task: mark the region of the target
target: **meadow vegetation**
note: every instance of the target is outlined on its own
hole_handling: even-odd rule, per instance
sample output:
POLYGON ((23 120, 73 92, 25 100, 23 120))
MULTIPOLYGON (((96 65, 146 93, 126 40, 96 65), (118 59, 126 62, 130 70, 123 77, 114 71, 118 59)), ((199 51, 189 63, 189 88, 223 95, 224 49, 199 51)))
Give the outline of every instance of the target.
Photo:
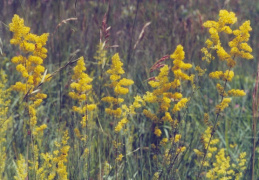
POLYGON ((259 65, 257 69, 258 49, 258 28, 255 23, 259 20, 259 3, 237 1, 207 1, 203 0, 187 1, 117 1, 77 1, 21 0, 17 1, 3 0, 0 4, 0 118, 0 179, 32 180, 59 179, 175 179, 255 179, 259 178, 258 143, 257 134, 259 65))

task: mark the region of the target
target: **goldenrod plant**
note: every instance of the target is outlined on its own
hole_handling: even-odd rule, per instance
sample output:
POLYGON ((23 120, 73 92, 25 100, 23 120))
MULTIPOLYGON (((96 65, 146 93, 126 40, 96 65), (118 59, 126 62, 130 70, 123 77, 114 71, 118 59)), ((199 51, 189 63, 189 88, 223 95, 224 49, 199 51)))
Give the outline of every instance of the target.
MULTIPOLYGON (((81 119, 80 123, 78 123, 76 118, 76 122, 73 122, 77 125, 74 129, 74 133, 79 142, 78 146, 77 143, 74 144, 75 150, 76 148, 75 152, 81 148, 83 148, 85 153, 84 153, 78 156, 81 160, 82 158, 87 160, 90 157, 87 157, 89 150, 90 139, 92 139, 88 137, 92 135, 88 132, 94 127, 90 124, 94 124, 93 119, 93 111, 97 108, 96 104, 92 103, 92 105, 89 100, 90 99, 90 95, 92 88, 91 81, 92 83, 92 78, 91 78, 85 73, 86 69, 83 57, 80 57, 77 62, 77 64, 74 68, 74 73, 72 77, 73 82, 70 85, 73 91, 69 92, 69 96, 73 99, 76 100, 78 105, 77 106, 73 106, 73 111, 78 113, 81 117, 81 119)), ((85 168, 82 168, 82 172, 83 171, 87 172, 87 161, 85 161, 85 168)))
MULTIPOLYGON (((251 55, 252 49, 247 43, 250 36, 249 31, 253 30, 250 26, 250 21, 245 21, 237 30, 232 30, 230 26, 237 22, 237 19, 234 12, 229 12, 226 10, 220 10, 219 15, 218 21, 207 21, 202 25, 206 28, 209 28, 210 38, 205 41, 206 46, 201 50, 204 54, 203 60, 207 60, 210 64, 210 61, 216 59, 216 58, 212 56, 212 53, 216 53, 218 60, 222 61, 227 63, 227 70, 223 71, 219 71, 217 70, 209 74, 209 78, 221 80, 217 83, 216 88, 220 97, 220 102, 216 105, 215 110, 215 120, 208 122, 209 116, 205 114, 206 124, 209 126, 205 132, 202 136, 202 141, 204 145, 204 152, 202 152, 195 150, 196 154, 203 155, 200 170, 205 166, 209 166, 209 162, 206 161, 206 158, 210 158, 213 152, 217 152, 217 148, 210 146, 216 144, 220 141, 217 139, 213 139, 214 134, 217 128, 220 123, 221 116, 224 111, 224 109, 228 107, 231 101, 231 97, 236 97, 245 96, 246 94, 243 90, 237 89, 233 89, 227 90, 227 85, 231 82, 234 77, 234 73, 233 68, 236 66, 238 58, 253 59, 253 56, 251 55), (234 38, 228 42, 229 52, 226 51, 221 42, 220 37, 220 33, 233 34, 234 38)), ((229 166, 230 157, 225 158, 224 149, 221 149, 216 156, 216 160, 218 164, 213 164, 214 168, 207 172, 206 177, 212 179, 216 179, 225 177, 238 179, 242 176, 242 172, 246 168, 241 168, 237 174, 229 170, 230 164, 229 166), (223 162, 228 166, 227 167, 220 165, 221 161, 227 161, 223 162)), ((245 152, 241 156, 245 158, 245 152)), ((200 172, 199 170, 198 177, 200 177, 200 172)), ((243 164, 246 163, 244 159, 243 164)))
POLYGON ((113 143, 115 150, 115 155, 114 153, 115 161, 115 173, 116 179, 118 176, 118 163, 122 160, 124 156, 122 150, 122 144, 119 140, 119 134, 125 127, 129 120, 128 121, 129 107, 125 104, 123 104, 124 100, 125 99, 121 96, 128 94, 130 89, 127 87, 131 85, 135 82, 130 79, 120 77, 126 72, 122 69, 123 64, 121 61, 118 53, 116 53, 112 58, 112 63, 110 68, 105 72, 109 74, 110 82, 107 86, 111 87, 113 92, 110 92, 114 95, 112 96, 107 96, 102 98, 101 100, 110 104, 109 107, 105 108, 105 112, 110 116, 112 120, 115 124, 114 130, 115 132, 115 136, 113 142, 113 143))
POLYGON ((17 15, 14 15, 12 21, 9 25, 10 31, 14 32, 13 37, 10 41, 11 44, 18 45, 21 51, 21 55, 12 57, 12 62, 17 65, 16 70, 21 73, 22 77, 24 78, 23 82, 19 81, 14 85, 12 86, 12 90, 16 91, 21 92, 25 101, 28 102, 26 105, 28 109, 29 119, 27 123, 32 134, 36 136, 38 132, 43 130, 47 127, 46 123, 40 126, 37 126, 37 122, 36 109, 48 95, 39 92, 41 91, 37 88, 40 83, 48 79, 49 75, 44 75, 45 69, 42 65, 44 60, 47 56, 47 50, 45 47, 48 36, 48 33, 43 34, 40 36, 30 33, 30 28, 24 25, 24 20, 17 15))
POLYGON ((69 96, 73 99, 77 100, 79 104, 79 106, 73 106, 73 111, 77 112, 82 115, 82 119, 80 123, 83 129, 85 128, 87 124, 87 120, 90 112, 94 110, 96 108, 96 104, 89 104, 87 101, 87 96, 91 89, 92 89, 92 85, 90 84, 92 80, 84 71, 86 70, 84 60, 83 56, 82 58, 81 56, 77 62, 77 64, 74 68, 74 75, 72 76, 72 80, 76 81, 70 84, 71 88, 75 90, 70 92, 69 91, 69 96))
POLYGON ((30 142, 26 142, 28 147, 30 146, 31 154, 26 158, 30 165, 26 165, 31 167, 29 169, 27 166, 27 170, 31 169, 33 171, 29 176, 36 177, 38 166, 38 157, 35 157, 39 155, 34 153, 37 148, 37 144, 35 144, 38 139, 42 138, 42 131, 47 128, 47 124, 38 125, 37 120, 37 108, 47 96, 46 94, 40 92, 40 90, 38 87, 41 83, 49 79, 50 75, 44 74, 45 70, 44 66, 42 66, 44 60, 47 56, 47 49, 43 46, 45 46, 47 41, 48 35, 47 33, 38 36, 30 32, 30 28, 24 25, 24 20, 15 14, 9 26, 10 31, 13 32, 13 37, 10 41, 11 44, 18 45, 21 52, 20 56, 13 56, 12 61, 16 66, 16 70, 22 74, 23 80, 17 82, 11 87, 13 91, 21 92, 22 96, 22 104, 27 114, 29 119, 24 121, 24 125, 27 131, 30 136, 30 142))
MULTIPOLYGON (((170 57, 173 59, 173 65, 174 65, 171 69, 173 73, 173 77, 170 82, 170 76, 169 74, 170 70, 168 65, 162 63, 167 59, 163 58, 156 63, 151 69, 155 69, 160 68, 159 71, 160 71, 159 75, 153 78, 148 83, 154 88, 153 92, 146 92, 143 98, 147 103, 154 103, 158 105, 158 108, 153 112, 147 109, 143 109, 143 114, 153 122, 154 126, 153 131, 157 139, 152 145, 152 149, 154 150, 154 155, 153 157, 154 161, 158 166, 162 165, 163 170, 159 169, 162 173, 158 173, 159 177, 167 178, 169 177, 171 172, 176 160, 181 153, 185 151, 186 147, 178 143, 182 136, 178 132, 178 125, 180 120, 177 118, 178 114, 186 105, 189 100, 188 98, 184 98, 180 90, 181 83, 184 81, 193 81, 193 76, 188 75, 183 71, 189 69, 193 66, 191 64, 183 62, 185 57, 185 53, 182 46, 179 44, 174 52, 170 57), (167 124, 170 126, 170 132, 166 134, 162 132, 161 127, 167 124), (161 154, 155 153, 156 152, 161 152, 161 154), (162 155, 162 159, 158 156, 162 155), (169 176, 164 176, 165 174, 169 175, 169 176)), ((158 175, 155 173, 154 177, 158 175)))

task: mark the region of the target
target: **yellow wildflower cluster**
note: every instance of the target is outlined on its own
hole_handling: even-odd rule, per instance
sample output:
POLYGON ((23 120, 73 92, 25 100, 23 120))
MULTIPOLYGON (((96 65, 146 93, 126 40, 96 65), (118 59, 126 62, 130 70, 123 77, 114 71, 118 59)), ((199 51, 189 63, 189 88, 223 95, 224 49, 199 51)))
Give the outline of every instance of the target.
MULTIPOLYGON (((154 104, 154 107, 159 107, 153 111, 149 108, 144 109, 143 113, 148 119, 152 120, 153 124, 153 132, 157 139, 156 142, 151 145, 153 153, 153 160, 159 162, 161 161, 163 165, 167 165, 171 170, 174 163, 174 159, 187 149, 186 147, 179 144, 181 138, 181 134, 169 134, 169 137, 164 135, 162 130, 160 127, 165 124, 169 124, 173 132, 177 128, 178 122, 175 118, 177 116, 176 114, 184 108, 189 100, 188 98, 183 98, 183 96, 178 90, 180 86, 182 81, 189 81, 193 82, 193 75, 189 76, 183 71, 190 69, 192 65, 184 62, 185 57, 185 53, 182 46, 178 45, 175 50, 173 54, 170 55, 171 59, 173 59, 173 67, 171 68, 166 64, 153 65, 153 67, 159 67, 159 74, 151 79, 150 77, 148 84, 153 88, 152 92, 147 91, 143 97, 144 101, 148 104, 154 104), (170 77, 170 72, 174 78, 171 81, 170 77)), ((158 176, 155 178, 159 178, 159 174, 158 176)), ((160 59, 159 62, 162 62, 160 59)))
POLYGON ((99 43, 97 47, 96 55, 94 56, 94 60, 95 59, 97 60, 99 65, 103 65, 101 66, 103 67, 107 61, 107 50, 104 49, 104 45, 106 44, 103 43, 99 43))
POLYGON ((120 153, 116 159, 116 161, 122 161, 122 158, 125 157, 121 154, 120 153))
POLYGON ((47 80, 50 75, 46 75, 43 80, 43 74, 45 70, 44 66, 42 66, 43 61, 47 56, 47 50, 45 47, 49 33, 45 33, 40 36, 30 33, 30 28, 24 25, 24 20, 15 14, 12 20, 12 23, 9 24, 9 29, 14 33, 13 37, 10 41, 10 43, 15 45, 19 45, 21 51, 29 57, 21 55, 13 57, 12 60, 13 63, 17 64, 16 68, 22 75, 26 79, 26 83, 18 82, 13 86, 14 90, 22 92, 25 94, 29 91, 31 93, 36 86, 45 79, 47 80))
POLYGON ((221 148, 223 149, 218 150, 220 151, 216 154, 215 158, 215 162, 213 164, 213 168, 209 170, 206 174, 206 177, 211 180, 220 179, 220 180, 230 179, 230 180, 234 178, 234 179, 238 180, 243 176, 243 172, 246 168, 245 163, 246 163, 246 159, 245 158, 246 154, 245 152, 240 154, 240 156, 237 160, 238 164, 232 163, 231 165, 230 160, 231 162, 230 156, 226 156, 225 153, 225 149, 221 148))
POLYGON ((134 97, 134 101, 132 105, 130 105, 129 109, 131 114, 133 115, 136 114, 135 109, 139 108, 146 105, 145 101, 138 95, 134 97))
POLYGON ((17 180, 26 179, 28 174, 27 171, 27 163, 25 161, 24 157, 20 154, 19 160, 17 162, 17 169, 16 167, 17 176, 14 176, 14 179, 17 180))
POLYGON ((42 177, 42 173, 43 169, 41 167, 39 170, 39 149, 37 145, 35 145, 31 144, 32 147, 33 145, 33 160, 28 160, 29 164, 30 164, 29 169, 33 171, 35 171, 36 175, 36 177, 40 179, 45 179, 42 177))
MULTIPOLYGON (((175 51, 170 57, 175 60, 173 60, 174 67, 173 65, 172 70, 175 76, 175 80, 172 83, 172 87, 175 87, 180 86, 180 81, 182 80, 186 80, 193 81, 193 76, 189 76, 183 72, 183 70, 187 70, 191 68, 192 66, 192 65, 188 63, 184 63, 183 61, 185 57, 185 52, 183 51, 183 47, 180 45, 178 45, 175 51)), ((176 93, 177 96, 175 97, 171 97, 174 99, 180 99, 180 101, 173 106, 172 112, 175 113, 179 111, 186 106, 186 103, 190 100, 187 98, 182 98, 182 94, 180 93, 176 93)))
MULTIPOLYGON (((160 110, 159 111, 163 112, 167 112, 169 109, 171 105, 171 99, 175 99, 175 100, 183 98, 181 97, 183 96, 179 93, 178 92, 174 93, 169 92, 169 91, 172 87, 172 83, 176 83, 174 82, 169 82, 168 76, 169 72, 169 68, 168 65, 166 65, 160 69, 160 73, 159 74, 156 78, 155 80, 149 81, 149 84, 154 88, 155 88, 153 92, 146 92, 146 95, 144 96, 144 100, 151 103, 158 102, 160 106, 160 110)), ((180 81, 178 79, 176 86, 173 87, 176 87, 180 85, 180 81)))
POLYGON ((219 141, 219 139, 214 139, 210 141, 210 145, 209 142, 209 141, 211 137, 212 131, 212 127, 208 127, 205 131, 203 135, 202 136, 202 140, 204 147, 204 149, 207 149, 207 147, 210 152, 214 152, 218 149, 216 147, 212 147, 212 146, 217 144, 219 141), (209 148, 208 146, 209 144, 209 148))
POLYGON ((238 96, 236 97, 240 96, 244 96, 247 94, 243 91, 245 90, 233 89, 231 90, 229 90, 228 93, 229 96, 238 96))
POLYGON ((0 70, 0 127, 0 160, 1 158, 0 165, 0 177, 1 179, 5 179, 4 176, 5 165, 6 155, 6 146, 7 148, 6 140, 7 142, 6 138, 8 127, 10 124, 12 120, 12 119, 10 116, 8 119, 8 115, 7 115, 10 103, 10 99, 9 101, 8 99, 10 95, 10 90, 8 89, 6 89, 5 85, 7 82, 6 75, 5 75, 3 70, 0 70))
MULTIPOLYGON (((121 75, 125 73, 125 72, 122 67, 124 65, 121 61, 118 53, 116 53, 112 58, 112 63, 111 68, 107 70, 107 73, 110 74, 110 78, 111 82, 109 86, 114 89, 115 97, 109 96, 103 97, 101 100, 110 104, 110 108, 105 108, 105 112, 110 115, 119 118, 123 117, 122 118, 115 127, 115 131, 116 133, 120 132, 127 123, 128 122, 127 117, 128 112, 129 114, 129 108, 125 105, 120 106, 122 107, 118 107, 119 105, 120 104, 124 102, 124 99, 117 96, 127 94, 130 90, 126 87, 131 85, 135 82, 133 81, 125 78, 121 78, 121 75)), ((135 103, 135 107, 139 107, 138 103, 136 102, 142 101, 141 100, 138 96, 137 99, 135 103)), ((134 104, 131 108, 132 112, 134 109, 134 104)))
POLYGON ((174 112, 172 113, 174 113, 181 110, 182 108, 186 106, 186 103, 190 100, 187 98, 183 98, 176 104, 175 105, 172 111, 174 112))
POLYGON ((230 102, 231 102, 231 98, 223 98, 222 102, 220 104, 216 105, 215 110, 216 114, 220 113, 221 112, 227 107, 228 107, 230 102))
POLYGON ((181 137, 181 135, 180 134, 176 134, 173 141, 176 143, 180 141, 181 137))
POLYGON ((204 57, 203 60, 208 59, 213 59, 207 57, 211 57, 211 53, 208 51, 212 50, 216 50, 218 56, 220 60, 225 61, 227 61, 227 64, 229 68, 230 68, 234 67, 236 63, 234 59, 234 58, 239 57, 241 57, 247 59, 253 59, 253 57, 250 53, 252 52, 252 48, 246 43, 249 39, 250 35, 249 33, 252 29, 250 25, 250 21, 246 21, 236 30, 232 30, 229 26, 237 22, 237 18, 235 17, 235 13, 231 12, 229 12, 226 10, 220 10, 219 15, 219 19, 216 23, 216 21, 207 21, 202 25, 206 28, 209 28, 209 31, 211 38, 206 41, 206 43, 207 47, 202 48, 202 52, 204 53, 204 57), (227 53, 223 47, 221 45, 219 34, 220 32, 224 32, 228 34, 234 34, 235 38, 231 41, 229 43, 230 49, 231 47, 230 53, 227 53))
POLYGON ((111 68, 107 70, 107 73, 110 74, 110 80, 112 81, 110 85, 113 88, 116 95, 122 95, 127 94, 129 90, 124 86, 129 86, 133 84, 135 82, 129 79, 123 78, 121 80, 121 75, 125 73, 125 72, 122 67, 123 65, 123 64, 120 60, 120 58, 118 53, 116 53, 112 58, 112 63, 111 68))
POLYGON ((174 114, 179 111, 186 106, 186 103, 190 100, 187 98, 182 98, 182 94, 178 92, 172 92, 172 90, 176 91, 175 89, 180 86, 182 80, 188 80, 192 81, 193 80, 192 76, 189 76, 182 71, 192 68, 192 64, 184 63, 183 61, 185 57, 185 53, 182 46, 179 44, 174 52, 170 57, 175 60, 173 60, 173 64, 172 71, 174 74, 174 79, 171 83, 169 80, 169 65, 163 65, 158 76, 157 76, 148 82, 151 87, 154 88, 153 92, 147 91, 143 98, 146 102, 151 103, 159 103, 159 109, 157 113, 162 114, 162 118, 158 118, 157 115, 146 109, 143 110, 143 114, 150 119, 153 120, 156 125, 154 130, 154 134, 158 137, 160 137, 162 132, 157 125, 164 122, 169 122, 173 128, 177 125, 177 121, 173 119, 171 114, 174 114), (172 105, 174 107, 171 109, 172 113, 168 112, 172 105), (179 102, 173 104, 176 100, 179 102))
POLYGON ((75 91, 69 92, 69 96, 73 99, 78 100, 79 104, 79 106, 73 106, 73 111, 77 112, 80 114, 82 114, 82 118, 81 122, 82 128, 86 127, 87 116, 87 112, 93 111, 96 107, 96 104, 88 104, 83 102, 87 102, 87 95, 90 91, 92 89, 92 85, 90 83, 92 82, 92 78, 91 78, 83 71, 86 71, 86 69, 83 56, 82 58, 81 56, 77 62, 77 64, 74 68, 74 73, 72 77, 72 79, 74 82, 70 84, 70 87, 75 91))
POLYGON ((168 142, 168 138, 164 138, 160 141, 160 145, 163 146, 167 144, 168 142))
POLYGON ((162 132, 156 125, 154 132, 154 134, 158 137, 160 137, 162 133, 162 132))
MULTIPOLYGON (((204 151, 208 150, 207 151, 206 157, 201 164, 209 169, 206 174, 207 178, 212 180, 221 179, 234 179, 232 178, 238 179, 242 177, 242 172, 245 170, 246 166, 245 167, 246 160, 245 158, 246 154, 245 152, 241 153, 238 159, 237 158, 237 163, 232 163, 231 165, 231 160, 230 156, 226 156, 225 153, 225 149, 221 148, 222 149, 219 149, 215 146, 219 143, 219 139, 213 138, 215 139, 211 139, 212 131, 212 127, 208 127, 202 136, 202 142, 204 147, 204 151), (210 170, 211 164, 210 166, 209 160, 213 162, 212 164, 213 166, 210 170)), ((205 153, 204 152, 197 149, 194 149, 195 154, 200 158, 204 157, 205 153)))
MULTIPOLYGON (((212 131, 212 127, 208 127, 205 131, 201 138, 205 152, 207 150, 206 158, 207 159, 202 162, 203 167, 204 166, 209 166, 209 162, 208 161, 218 149, 217 148, 215 145, 219 142, 219 139, 215 138, 216 139, 211 139, 212 131)), ((203 157, 204 156, 204 152, 201 151, 197 149, 194 149, 195 154, 199 157, 203 157)))
POLYGON ((210 38, 206 42, 207 47, 202 48, 202 52, 205 54, 203 60, 210 56, 209 51, 216 51, 218 58, 223 61, 226 61, 229 69, 224 72, 220 71, 211 72, 209 75, 210 78, 223 80, 225 85, 217 83, 217 89, 222 98, 222 102, 216 106, 216 113, 219 113, 225 109, 228 105, 231 100, 230 98, 223 98, 229 96, 245 96, 245 91, 236 89, 229 90, 227 94, 225 89, 226 83, 231 81, 234 76, 234 72, 230 69, 235 66, 236 62, 234 59, 238 57, 247 59, 251 59, 254 57, 250 53, 252 52, 252 48, 247 44, 250 36, 249 31, 253 30, 250 26, 250 21, 245 22, 236 30, 232 30, 229 26, 237 22, 237 18, 235 17, 235 13, 224 10, 220 10, 219 15, 219 21, 206 21, 203 25, 204 27, 209 28, 210 38), (229 54, 221 45, 219 34, 222 32, 229 34, 234 34, 235 38, 227 44, 231 47, 229 54))
POLYGON ((172 160, 173 156, 171 155, 174 155, 170 153, 170 149, 168 147, 166 150, 165 148, 164 155, 163 159, 164 157, 164 162, 168 165, 169 165, 171 160, 172 160))
POLYGON ((226 70, 226 71, 225 73, 221 71, 219 71, 211 72, 209 75, 210 78, 217 79, 221 79, 221 80, 230 82, 234 76, 234 72, 232 71, 226 70))
POLYGON ((116 142, 115 139, 112 143, 115 149, 116 148, 117 149, 121 147, 122 145, 122 143, 120 142, 116 142))
POLYGON ((55 146, 59 149, 54 151, 53 150, 53 154, 47 153, 41 153, 41 157, 43 158, 43 162, 42 166, 38 169, 37 174, 38 178, 41 179, 53 180, 58 174, 58 179, 66 180, 68 179, 67 166, 65 165, 68 161, 67 156, 68 158, 68 154, 70 147, 67 142, 69 138, 68 133, 68 131, 66 130, 63 135, 61 142, 62 143, 59 143, 55 141, 55 146))
POLYGON ((169 56, 173 59, 175 60, 173 62, 174 66, 172 68, 173 73, 174 71, 175 79, 192 80, 191 76, 189 76, 183 72, 181 71, 183 70, 187 70, 191 68, 192 66, 192 65, 188 63, 184 63, 183 61, 185 57, 185 52, 183 50, 183 46, 179 45, 178 45, 174 53, 169 56))
MULTIPOLYGON (((167 164, 168 165, 169 165, 173 158, 179 156, 179 154, 185 151, 186 149, 186 147, 184 146, 180 146, 176 149, 175 154, 175 156, 172 156, 172 154, 170 154, 171 149, 170 151, 170 149, 166 149, 164 155, 164 159, 166 160, 164 160, 167 164)), ((180 134, 176 134, 174 137, 170 138, 170 140, 172 144, 177 143, 180 141, 181 137, 181 135, 180 134)), ((164 146, 168 141, 168 139, 167 138, 163 138, 161 142, 160 141, 160 145, 164 146)))
POLYGON ((45 80, 49 80, 50 74, 44 74, 45 70, 44 66, 42 66, 44 60, 47 56, 47 49, 43 46, 45 46, 48 38, 49 33, 45 33, 40 36, 30 33, 30 28, 24 25, 24 20, 15 14, 9 26, 10 31, 14 33, 13 37, 10 41, 11 44, 18 45, 20 49, 24 55, 19 55, 12 58, 12 62, 17 65, 16 70, 22 74, 22 76, 25 80, 25 82, 16 82, 16 84, 12 86, 12 89, 16 91, 21 92, 25 95, 30 95, 28 99, 32 102, 28 105, 30 121, 29 123, 31 128, 32 134, 36 136, 38 131, 41 131, 47 127, 46 125, 40 127, 40 129, 36 126, 37 122, 36 109, 47 96, 47 94, 39 93, 38 89, 34 91, 37 86, 45 80))
POLYGON ((225 91, 225 89, 221 84, 217 83, 216 88, 218 92, 222 97, 226 97, 227 95, 225 91))
POLYGON ((153 176, 152 180, 159 180, 159 178, 160 172, 155 172, 153 176))
POLYGON ((128 120, 126 118, 122 118, 115 127, 115 132, 120 132, 121 129, 127 124, 128 120))
MULTIPOLYGON (((210 53, 206 47, 203 47, 201 50, 201 51, 204 55, 202 58, 203 62, 205 59, 208 63, 212 62, 210 61, 215 59, 215 58, 211 53, 211 51, 210 53)), ((208 40, 204 43, 206 43, 208 48, 211 48, 212 44, 213 43, 209 40, 208 40), (209 42, 209 46, 208 43, 207 42, 209 42)))
POLYGON ((186 147, 184 146, 180 147, 176 150, 176 153, 177 155, 185 151, 186 149, 186 147))
POLYGON ((250 37, 249 31, 252 31, 252 29, 250 25, 250 21, 245 21, 239 28, 239 29, 233 31, 233 33, 236 37, 231 41, 230 40, 229 45, 231 48, 230 55, 233 56, 241 57, 245 59, 251 59, 255 58, 250 54, 252 52, 252 48, 246 43, 249 39, 250 37))
POLYGON ((198 76, 203 76, 203 75, 206 71, 206 69, 202 69, 200 66, 196 66, 195 69, 198 73, 198 76))
MULTIPOLYGON (((142 100, 139 96, 135 97, 135 100, 133 104, 129 108, 127 105, 123 104, 124 100, 121 96, 122 95, 126 95, 129 91, 129 90, 128 86, 133 85, 134 81, 124 78, 120 77, 126 72, 123 69, 123 64, 121 61, 118 53, 116 53, 112 58, 112 63, 110 69, 107 70, 106 73, 109 74, 109 78, 111 82, 107 85, 113 90, 113 96, 107 96, 102 98, 101 100, 110 104, 109 108, 105 108, 105 112, 109 115, 116 118, 120 119, 119 121, 115 121, 116 125, 115 125, 114 129, 117 138, 122 129, 124 129, 129 120, 128 121, 128 116, 130 113, 134 114, 135 112, 135 108, 137 108, 141 105, 138 103, 142 101, 142 100)), ((124 156, 120 153, 120 146, 122 145, 116 137, 116 141, 113 141, 114 148, 116 149, 116 156, 115 161, 116 163, 121 162, 124 156)))
POLYGON ((165 114, 162 118, 163 121, 165 122, 169 121, 167 122, 173 122, 173 120, 170 113, 169 112, 165 112, 165 114))

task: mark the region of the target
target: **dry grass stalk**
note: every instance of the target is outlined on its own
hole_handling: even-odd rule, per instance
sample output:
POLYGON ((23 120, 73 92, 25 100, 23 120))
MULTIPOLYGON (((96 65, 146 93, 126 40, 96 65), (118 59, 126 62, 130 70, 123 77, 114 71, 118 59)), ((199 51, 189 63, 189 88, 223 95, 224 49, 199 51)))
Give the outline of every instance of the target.
POLYGON ((136 48, 139 43, 144 37, 145 33, 145 29, 151 24, 151 22, 147 22, 143 27, 139 35, 137 42, 135 44, 133 49, 137 49, 136 48))
POLYGON ((155 63, 150 69, 150 72, 152 72, 157 69, 159 69, 165 65, 161 63, 170 57, 168 56, 170 55, 166 55, 164 56, 156 62, 155 63))
POLYGON ((63 20, 57 25, 53 34, 53 36, 54 36, 59 27, 63 24, 65 24, 70 21, 76 21, 79 19, 75 18, 69 18, 64 20, 63 20))

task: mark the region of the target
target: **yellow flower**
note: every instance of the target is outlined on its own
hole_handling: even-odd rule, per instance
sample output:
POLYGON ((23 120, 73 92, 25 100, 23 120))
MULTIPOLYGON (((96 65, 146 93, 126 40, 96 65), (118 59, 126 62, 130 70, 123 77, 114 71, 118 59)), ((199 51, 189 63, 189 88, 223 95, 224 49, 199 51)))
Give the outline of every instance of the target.
POLYGON ((206 69, 203 70, 200 66, 196 66, 195 69, 198 73, 198 76, 203 76, 203 75, 206 71, 206 69))
POLYGON ((109 108, 105 108, 105 112, 110 115, 114 116, 119 117, 121 116, 122 112, 121 108, 118 108, 114 110, 109 108))
POLYGON ((74 132, 77 138, 78 137, 80 140, 81 136, 80 132, 78 128, 76 128, 75 127, 74 132))
POLYGON ((160 173, 159 172, 155 172, 157 173, 154 173, 152 180, 159 180, 160 173))
POLYGON ((175 79, 172 83, 171 81, 171 85, 172 89, 175 89, 181 85, 179 84, 181 84, 179 79, 175 79))
POLYGON ((88 105, 87 106, 87 110, 92 111, 95 109, 96 109, 97 105, 96 107, 96 104, 90 104, 88 105))
POLYGON ((152 93, 148 91, 147 90, 146 95, 143 96, 143 99, 147 102, 153 103, 157 101, 157 96, 153 95, 153 93, 152 93))
POLYGON ((36 127, 37 122, 36 109, 41 103, 44 98, 46 98, 46 95, 38 92, 34 92, 35 89, 42 80, 45 69, 41 64, 43 63, 43 59, 47 57, 46 52, 47 54, 47 49, 42 46, 45 46, 48 38, 48 34, 43 34, 40 36, 30 33, 30 28, 24 25, 24 20, 15 14, 12 20, 12 23, 9 24, 9 28, 13 33, 13 37, 10 41, 10 43, 15 45, 19 45, 20 49, 26 56, 20 55, 12 58, 13 63, 17 64, 16 69, 19 73, 20 72, 25 81, 24 83, 18 82, 12 86, 12 90, 21 92, 25 95, 26 94, 30 95, 28 100, 33 101, 29 105, 28 109, 30 118, 29 121, 30 127, 34 136, 36 136, 38 131, 43 131, 47 126, 44 124, 39 127, 36 127))
POLYGON ((209 32, 211 36, 212 42, 216 45, 220 43, 218 32, 219 31, 215 28, 211 27, 209 30, 209 32))
POLYGON ((162 133, 160 129, 156 126, 155 129, 154 134, 158 137, 160 137, 162 133))
POLYGON ((120 60, 119 54, 117 52, 112 58, 112 62, 111 69, 107 70, 107 73, 110 74, 124 74, 125 72, 122 68, 123 64, 120 60))
POLYGON ((225 97, 227 95, 225 91, 224 92, 224 88, 225 87, 221 86, 218 82, 216 86, 217 90, 221 96, 225 97))
POLYGON ((84 150, 84 155, 88 155, 89 154, 89 150, 90 149, 86 148, 84 150))
POLYGON ((116 98, 109 96, 105 96, 107 97, 103 97, 101 100, 105 102, 108 102, 112 104, 119 104, 125 101, 123 100, 125 99, 120 98, 116 98))
POLYGON ((220 10, 219 15, 220 19, 219 17, 219 23, 221 23, 225 25, 226 24, 234 24, 237 20, 236 16, 235 18, 235 13, 231 12, 229 12, 226 10, 220 10))
POLYGON ((226 61, 231 58, 231 56, 226 52, 222 46, 218 45, 217 50, 217 54, 220 60, 224 61, 225 59, 226 61))
POLYGON ((127 88, 125 88, 119 85, 118 85, 114 88, 114 92, 119 95, 122 94, 124 95, 128 93, 129 91, 129 89, 127 88))
POLYGON ((181 140, 181 135, 180 134, 176 134, 175 137, 174 141, 175 143, 179 142, 180 138, 181 140))
POLYGON ((179 45, 176 47, 176 49, 173 54, 170 55, 170 58, 178 60, 178 61, 177 61, 173 64, 177 64, 178 63, 176 62, 181 61, 185 58, 185 52, 183 50, 183 46, 179 45))
POLYGON ((220 104, 216 106, 215 110, 216 108, 216 114, 220 113, 221 112, 227 107, 228 107, 229 103, 231 102, 231 98, 224 98, 220 104))
MULTIPOLYGON (((85 72, 86 69, 83 57, 80 57, 75 67, 74 68, 74 74, 72 75, 72 79, 76 82, 71 83, 70 86, 75 91, 69 92, 69 95, 71 98, 79 101, 79 103, 83 102, 87 102, 87 94, 91 91, 92 87, 92 86, 90 83, 92 82, 92 78, 89 77, 85 72)), ((86 128, 87 120, 87 111, 92 111, 97 108, 96 104, 85 104, 87 105, 82 105, 78 107, 77 106, 73 106, 73 111, 75 111, 83 115, 80 123, 84 129, 85 126, 86 128)))
POLYGON ((244 96, 247 94, 243 91, 245 90, 234 89, 232 89, 228 91, 228 95, 231 96, 244 96))
POLYGON ((95 58, 98 62, 98 64, 103 65, 106 63, 107 59, 107 51, 104 47, 104 45, 105 44, 101 43, 99 45, 98 43, 96 54, 94 57, 94 60, 95 58))
POLYGON ((158 81, 154 81, 152 80, 148 82, 149 85, 154 88, 159 87, 160 83, 158 81))
MULTIPOLYGON (((201 51, 204 55, 204 57, 202 57, 203 62, 205 59, 208 63, 212 62, 210 61, 215 59, 214 55, 213 57, 212 55, 208 50, 207 48, 203 47, 201 50, 201 51)), ((208 39, 205 43, 207 44, 208 49, 209 48, 213 48, 212 47, 213 42, 209 40, 208 39), (210 42, 208 43, 206 43, 208 41, 210 42)))
POLYGON ((183 98, 176 104, 175 105, 172 111, 173 111, 174 114, 176 112, 179 111, 186 106, 186 103, 190 100, 187 98, 183 98))
POLYGON ((186 149, 185 145, 184 147, 183 145, 182 147, 180 147, 176 150, 176 154, 178 154, 185 151, 186 149))
POLYGON ((230 82, 234 76, 234 72, 232 71, 226 70, 226 71, 223 76, 223 80, 226 80, 230 82))
POLYGON ((122 118, 124 119, 121 119, 121 122, 120 120, 115 128, 115 132, 117 133, 121 131, 121 130, 125 125, 128 121, 126 118, 122 118))
POLYGON ((42 124, 41 126, 36 128, 36 130, 37 132, 42 131, 47 128, 47 125, 46 124, 42 124))
POLYGON ((168 138, 163 138, 160 142, 161 147, 162 146, 166 145, 167 141, 168 143, 168 138))
POLYGON ((27 177, 27 162, 26 164, 25 160, 21 154, 20 153, 20 157, 18 161, 17 162, 17 175, 19 176, 14 176, 14 178, 15 180, 26 179, 27 177))
POLYGON ((232 56, 238 56, 247 59, 253 59, 253 56, 249 53, 252 52, 252 48, 246 43, 249 39, 250 36, 249 31, 253 30, 252 29, 250 25, 250 21, 245 21, 239 28, 239 29, 233 31, 233 33, 236 37, 233 40, 229 42, 229 46, 231 47, 231 52, 230 52, 232 56))
POLYGON ((120 153, 116 159, 116 161, 122 161, 122 158, 125 157, 121 154, 120 153))
POLYGON ((124 78, 122 79, 118 82, 119 85, 124 86, 129 86, 135 83, 133 82, 135 81, 133 81, 129 79, 124 78))
POLYGON ((216 72, 211 72, 209 75, 210 78, 219 79, 223 76, 223 72, 221 71, 214 71, 216 72))
POLYGON ((167 121, 172 122, 173 120, 169 112, 165 112, 165 116, 161 119, 164 121, 167 121))

